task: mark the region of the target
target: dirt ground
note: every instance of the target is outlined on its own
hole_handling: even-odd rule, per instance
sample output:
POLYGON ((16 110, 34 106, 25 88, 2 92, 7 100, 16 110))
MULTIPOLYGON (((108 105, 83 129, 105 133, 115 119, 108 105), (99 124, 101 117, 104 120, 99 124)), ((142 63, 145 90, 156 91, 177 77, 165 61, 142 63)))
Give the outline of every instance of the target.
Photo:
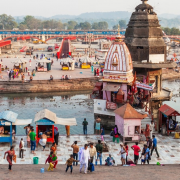
POLYGON ((19 179, 23 180, 27 179, 36 180, 42 180, 40 179, 47 180, 54 180, 58 179, 69 180, 71 179, 76 180, 86 179, 87 180, 121 180, 119 179, 128 180, 162 180, 167 179, 178 180, 180 179, 179 170, 179 165, 168 165, 164 166, 150 165, 139 165, 135 167, 124 167, 120 166, 114 167, 100 166, 96 166, 94 172, 86 174, 82 173, 79 173, 79 166, 75 166, 73 170, 73 174, 70 174, 70 170, 66 173, 65 171, 66 165, 58 165, 56 169, 52 172, 47 172, 48 165, 13 165, 12 170, 13 171, 9 172, 8 167, 8 165, 0 165, 1 178, 0 179, 3 180, 19 180, 19 179), (40 173, 40 168, 45 168, 45 173, 40 173))

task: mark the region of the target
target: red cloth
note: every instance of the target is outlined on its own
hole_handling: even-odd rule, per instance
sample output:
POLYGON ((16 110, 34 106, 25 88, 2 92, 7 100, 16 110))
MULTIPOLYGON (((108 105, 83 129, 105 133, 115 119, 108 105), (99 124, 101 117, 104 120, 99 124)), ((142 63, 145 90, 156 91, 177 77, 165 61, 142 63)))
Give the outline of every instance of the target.
POLYGON ((58 128, 56 127, 53 128, 57 130, 55 131, 58 131, 58 128))
POLYGON ((15 154, 15 151, 12 151, 12 153, 9 149, 9 151, 7 151, 6 150, 5 155, 8 154, 7 156, 7 160, 10 166, 11 164, 12 166, 12 158, 15 154))
POLYGON ((140 147, 136 145, 133 145, 132 148, 134 148, 134 155, 137 155, 138 157, 139 153, 140 147))
POLYGON ((117 134, 113 136, 116 138, 118 138, 120 136, 117 134))

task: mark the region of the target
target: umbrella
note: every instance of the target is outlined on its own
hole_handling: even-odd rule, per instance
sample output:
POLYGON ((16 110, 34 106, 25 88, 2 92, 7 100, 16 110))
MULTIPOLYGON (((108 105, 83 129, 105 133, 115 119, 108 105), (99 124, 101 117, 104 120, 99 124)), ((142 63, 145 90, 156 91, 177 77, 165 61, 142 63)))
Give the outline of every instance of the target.
POLYGON ((89 56, 84 56, 80 58, 82 63, 93 62, 95 61, 93 59, 88 57, 89 56))

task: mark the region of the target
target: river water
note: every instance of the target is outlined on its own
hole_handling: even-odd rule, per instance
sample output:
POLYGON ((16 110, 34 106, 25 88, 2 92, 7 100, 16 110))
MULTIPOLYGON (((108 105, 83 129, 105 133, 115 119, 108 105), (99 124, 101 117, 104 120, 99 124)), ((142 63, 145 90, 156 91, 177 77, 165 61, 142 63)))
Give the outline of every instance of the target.
MULTIPOLYGON (((91 91, 82 91, 84 92, 66 93, 47 93, 11 94, 4 94, 0 96, 0 112, 7 110, 10 110, 14 112, 18 113, 18 119, 34 119, 35 114, 41 110, 48 109, 53 112, 56 113, 57 117, 68 118, 76 118, 77 122, 77 126, 71 126, 71 134, 83 134, 82 122, 85 117, 89 123, 88 128, 88 134, 94 134, 94 119, 93 100, 90 99, 90 95, 91 91)), ((172 90, 174 94, 179 94, 180 82, 172 81, 163 81, 163 86, 172 90)), ((17 126, 17 135, 25 135, 25 130, 24 132, 23 126, 17 126)), ((180 97, 174 96, 171 101, 174 104, 180 105, 180 97)), ((65 127, 60 125, 56 125, 59 129, 60 134, 65 134, 65 127)), ((35 123, 31 124, 35 127, 35 123)))
MULTIPOLYGON (((34 122, 34 120, 35 114, 41 110, 46 109, 48 109, 53 112, 56 113, 57 117, 68 118, 76 118, 77 122, 77 126, 72 126, 71 129, 71 134, 83 134, 83 130, 82 123, 83 119, 86 118, 88 122, 88 134, 94 134, 94 125, 93 100, 90 99, 90 93, 92 92, 86 91, 88 92, 83 91, 85 92, 71 93, 43 93, 35 94, 37 93, 29 94, 5 94, 0 96, 0 112, 7 110, 9 110, 18 113, 18 119, 33 119, 34 122)), ((25 135, 25 130, 24 132, 23 126, 17 126, 17 135, 25 135)), ((65 134, 65 127, 60 125, 56 125, 59 129, 60 134, 65 134)), ((31 124, 35 127, 35 123, 31 124)))

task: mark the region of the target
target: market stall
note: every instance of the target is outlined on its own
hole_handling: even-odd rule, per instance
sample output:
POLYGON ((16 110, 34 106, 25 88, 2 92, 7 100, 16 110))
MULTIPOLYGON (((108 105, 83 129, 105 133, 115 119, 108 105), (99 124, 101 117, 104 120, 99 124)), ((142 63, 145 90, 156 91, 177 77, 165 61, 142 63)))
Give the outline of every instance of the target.
POLYGON ((34 121, 36 125, 36 139, 37 143, 39 142, 40 138, 39 132, 44 133, 47 135, 47 142, 49 142, 53 143, 54 141, 54 125, 56 124, 70 126, 77 125, 76 119, 74 118, 66 119, 62 118, 58 118, 55 113, 52 113, 54 112, 47 110, 49 109, 45 109, 39 112, 35 115, 34 121))
POLYGON ((66 58, 60 59, 60 62, 62 66, 62 70, 74 70, 75 59, 74 61, 73 59, 68 57, 69 58, 66 58))
POLYGON ((162 105, 159 109, 159 132, 160 130, 163 135, 163 132, 168 132, 167 133, 168 136, 171 132, 175 132, 177 128, 175 127, 177 127, 177 123, 176 118, 178 116, 180 116, 180 113, 171 107, 166 104, 162 105), (165 128, 165 130, 163 131, 163 128, 165 128))
POLYGON ((37 71, 40 72, 46 72, 51 70, 51 60, 43 59, 39 60, 36 60, 37 64, 38 62, 37 71))
POLYGON ((81 68, 84 69, 90 69, 91 68, 91 64, 95 61, 87 56, 83 56, 83 58, 82 56, 80 60, 81 62, 81 68))
POLYGON ((25 125, 30 124, 32 123, 32 119, 25 119, 23 120, 17 119, 18 116, 19 115, 11 111, 5 111, 0 113, 0 142, 9 142, 12 146, 12 143, 14 139, 16 132, 16 126, 19 125, 25 125))
POLYGON ((28 61, 23 59, 17 59, 19 60, 15 60, 11 62, 12 64, 13 62, 14 66, 13 70, 16 75, 16 77, 19 73, 24 72, 25 72, 26 64, 28 61))

